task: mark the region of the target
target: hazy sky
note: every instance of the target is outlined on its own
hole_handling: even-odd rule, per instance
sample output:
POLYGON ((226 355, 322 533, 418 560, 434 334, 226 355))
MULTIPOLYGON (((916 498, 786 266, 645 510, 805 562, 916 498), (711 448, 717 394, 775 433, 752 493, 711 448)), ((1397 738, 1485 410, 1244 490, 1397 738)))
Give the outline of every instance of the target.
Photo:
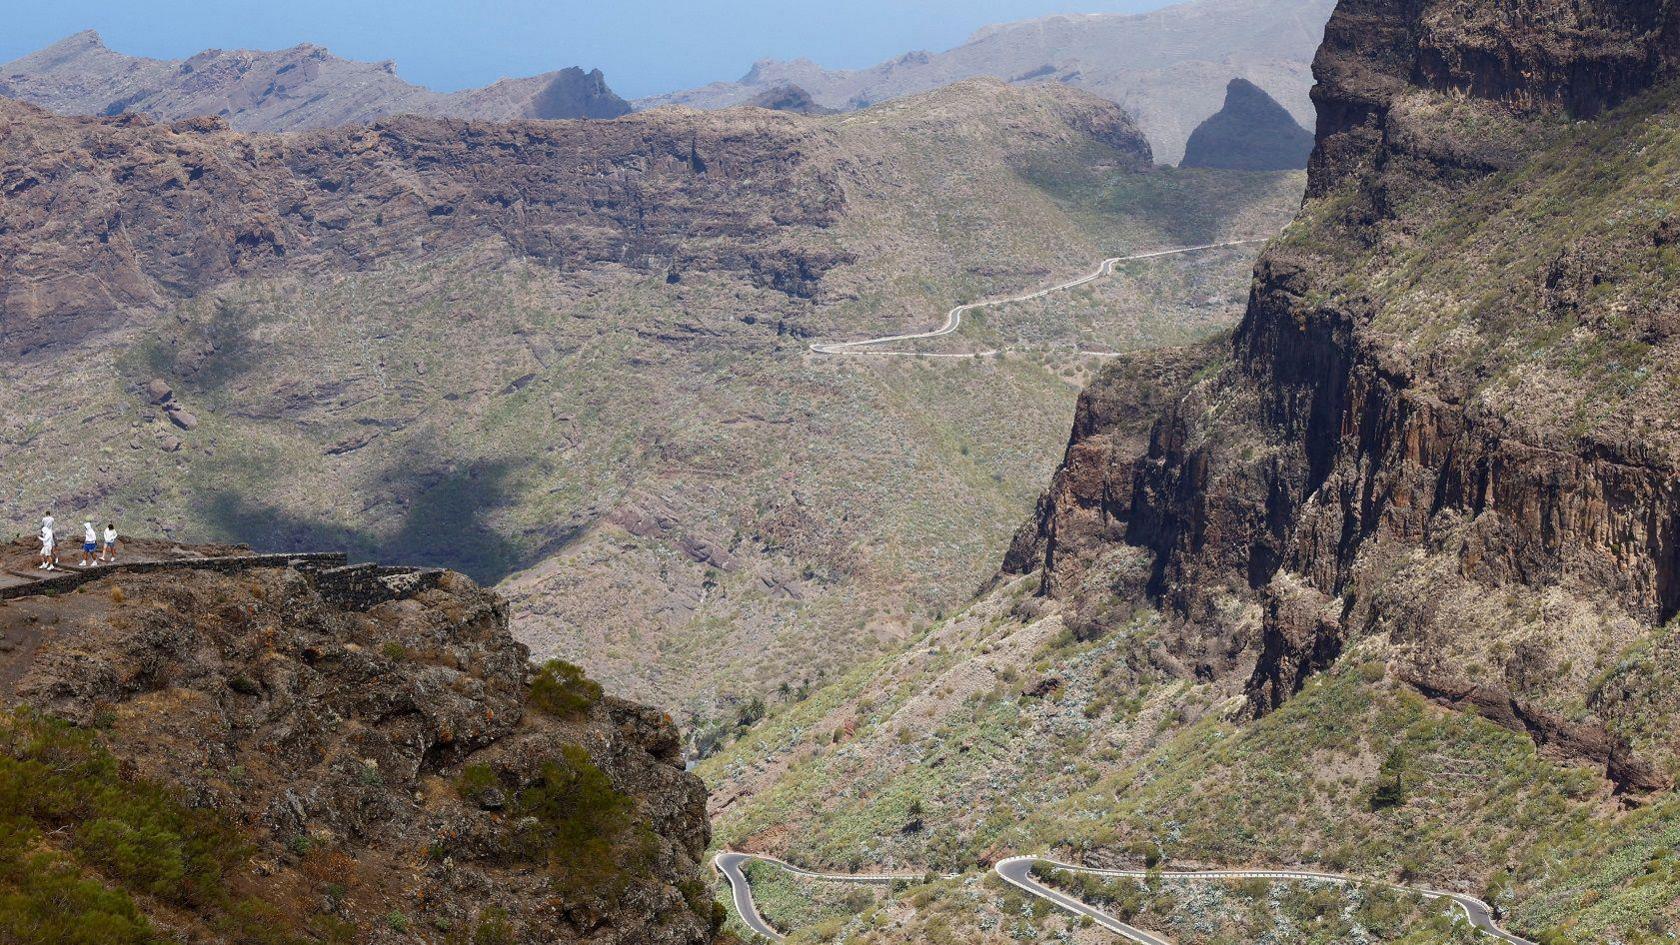
POLYGON ((77 31, 94 28, 117 52, 177 59, 206 48, 279 48, 314 41, 349 59, 394 59, 403 78, 445 90, 486 84, 500 77, 532 74, 572 65, 602 68, 615 89, 628 98, 739 77, 755 59, 808 57, 830 67, 862 67, 912 49, 941 50, 959 44, 979 25, 1060 12, 1136 11, 1166 6, 1167 0, 616 0, 498 0, 478 3, 418 0, 60 0, 41 4, 20 0, 11 6, 0 41, 0 62, 10 60, 77 31))

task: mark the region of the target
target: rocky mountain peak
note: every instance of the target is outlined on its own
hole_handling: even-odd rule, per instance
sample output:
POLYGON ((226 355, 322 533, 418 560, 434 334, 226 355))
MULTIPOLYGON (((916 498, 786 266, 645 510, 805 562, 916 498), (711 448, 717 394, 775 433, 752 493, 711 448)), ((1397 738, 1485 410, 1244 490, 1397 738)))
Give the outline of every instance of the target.
POLYGON ((287 131, 366 123, 388 115, 409 114, 485 119, 611 118, 628 113, 630 106, 610 90, 599 70, 588 73, 574 67, 534 77, 502 80, 488 87, 444 94, 402 80, 393 60, 369 62, 341 59, 319 44, 303 43, 281 50, 207 49, 183 60, 158 60, 124 55, 106 48, 96 34, 87 30, 0 67, 0 95, 30 102, 64 115, 107 115, 132 112, 166 122, 215 114, 241 131, 287 131))
POLYGON ((1313 134, 1301 127, 1287 111, 1262 89, 1244 78, 1231 79, 1222 109, 1202 123, 1190 136, 1181 166, 1246 170, 1291 170, 1306 168, 1314 143, 1313 134))
POLYGON ((918 51, 895 56, 867 69, 826 69, 807 60, 761 60, 736 83, 723 82, 637 100, 638 109, 677 104, 705 109, 743 105, 770 85, 792 82, 806 90, 822 106, 843 110, 863 108, 980 75, 1010 78, 1020 83, 1053 81, 1070 85, 1124 105, 1150 139, 1158 160, 1176 164, 1196 123, 1217 110, 1227 81, 1239 71, 1268 89, 1303 122, 1309 114, 1309 63, 1335 0, 1192 0, 1145 13, 1059 15, 984 27, 961 46, 940 52, 918 51))
POLYGON ((601 69, 594 69, 586 73, 580 68, 575 66, 536 77, 531 81, 540 85, 540 90, 534 95, 524 117, 539 119, 596 118, 614 118, 628 113, 631 107, 608 87, 601 69))
POLYGON ((755 61, 739 81, 746 85, 759 85, 771 80, 770 77, 792 71, 796 72, 809 70, 816 71, 822 69, 813 61, 804 57, 789 60, 782 60, 771 58, 764 58, 755 61))
POLYGON ((41 50, 39 54, 54 54, 95 49, 107 49, 101 36, 96 30, 89 29, 75 33, 45 47, 41 50))
POLYGON ((792 83, 775 86, 754 97, 746 104, 752 107, 810 115, 832 114, 835 110, 826 108, 818 104, 805 89, 792 83))

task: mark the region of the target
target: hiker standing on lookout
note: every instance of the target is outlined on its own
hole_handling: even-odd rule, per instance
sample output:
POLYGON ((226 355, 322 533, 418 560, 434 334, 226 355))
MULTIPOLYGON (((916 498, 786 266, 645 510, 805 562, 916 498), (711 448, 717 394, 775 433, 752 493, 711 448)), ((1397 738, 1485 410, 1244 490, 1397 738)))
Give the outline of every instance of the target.
POLYGON ((113 563, 116 559, 116 552, 118 541, 118 535, 114 523, 108 523, 103 532, 103 544, 101 556, 99 560, 103 563, 113 563))
POLYGON ((43 517, 40 533, 41 547, 39 569, 51 571, 58 570, 57 565, 56 539, 53 527, 54 519, 50 514, 43 517))
POLYGON ((82 554, 79 566, 83 568, 96 566, 96 553, 98 546, 98 537, 92 521, 84 521, 84 540, 82 546, 82 554))

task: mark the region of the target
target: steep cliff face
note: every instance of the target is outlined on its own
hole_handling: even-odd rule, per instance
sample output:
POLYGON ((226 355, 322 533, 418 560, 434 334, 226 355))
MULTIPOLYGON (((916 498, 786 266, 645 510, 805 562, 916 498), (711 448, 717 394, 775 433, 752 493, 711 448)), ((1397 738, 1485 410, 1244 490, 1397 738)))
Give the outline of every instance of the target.
POLYGON ((1272 711, 1349 647, 1375 639, 1414 686, 1447 702, 1475 708, 1565 754, 1594 760, 1624 789, 1654 789, 1671 783, 1678 745, 1629 711, 1621 676, 1680 607, 1680 496, 1673 403, 1680 276, 1667 228, 1673 168, 1680 165, 1673 76, 1680 8, 1661 3, 1341 3, 1317 60, 1319 132, 1303 216, 1261 258, 1246 318, 1228 345, 1194 355, 1203 370, 1182 373, 1164 411, 1136 397, 1123 367, 1086 392, 1066 464, 1006 563, 1018 571, 1043 563, 1047 590, 1071 595, 1117 541, 1152 553, 1146 591, 1215 638, 1247 640, 1252 711, 1272 711), (1259 608, 1234 623, 1225 604, 1235 599, 1259 608))
MULTIPOLYGON (((258 925, 272 941, 436 941, 697 943, 711 941, 713 913, 699 863, 709 839, 702 784, 682 771, 675 728, 662 714, 603 695, 589 681, 550 669, 535 673, 508 632, 505 602, 450 572, 366 577, 269 561, 259 566, 110 574, 59 595, 26 596, 0 603, 0 694, 11 713, 0 717, 0 769, 25 775, 4 800, 10 821, 50 861, 82 869, 120 900, 135 896, 135 927, 204 940, 252 942, 258 925), (29 767, 57 754, 51 778, 29 767), (60 789, 83 795, 80 801, 54 800, 60 789), (62 723, 94 733, 91 742, 62 723)), ((105 909, 60 901, 36 918, 77 929, 105 909)))
POLYGON ((597 68, 584 73, 582 69, 575 66, 538 78, 543 81, 542 90, 533 100, 530 113, 519 116, 543 119, 557 119, 577 117, 594 118, 607 118, 618 117, 629 113, 630 105, 609 87, 601 70, 597 68))
POLYGON ((799 235, 832 223, 845 203, 834 162, 813 159, 823 145, 821 133, 786 116, 760 112, 705 117, 679 111, 606 122, 480 124, 404 117, 368 127, 272 136, 235 134, 214 118, 159 125, 138 117, 59 119, 27 104, 0 100, 0 311, 7 354, 67 343, 118 323, 125 309, 158 307, 237 276, 364 270, 403 261, 450 254, 491 239, 508 253, 567 270, 604 266, 703 268, 743 274, 764 285, 801 296, 841 257, 799 235))
POLYGON ((1392 0, 1343 0, 1332 17, 1313 67, 1319 81, 1312 93, 1318 113, 1318 144, 1311 187, 1320 193, 1384 151, 1383 135, 1394 105, 1419 90, 1498 103, 1528 115, 1560 110, 1577 118, 1591 118, 1672 75, 1680 61, 1680 13, 1666 0, 1574 3, 1567 0, 1522 0, 1512 3, 1478 3, 1450 9, 1446 4, 1392 0))

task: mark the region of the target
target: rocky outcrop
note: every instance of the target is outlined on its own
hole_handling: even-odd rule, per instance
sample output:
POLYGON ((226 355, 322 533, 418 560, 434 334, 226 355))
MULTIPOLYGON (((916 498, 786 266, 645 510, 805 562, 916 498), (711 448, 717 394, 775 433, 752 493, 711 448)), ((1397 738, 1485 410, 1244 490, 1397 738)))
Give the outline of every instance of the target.
POLYGON ((209 49, 185 60, 171 61, 129 56, 109 50, 94 31, 85 31, 0 67, 0 95, 32 103, 63 115, 109 115, 135 113, 166 122, 202 116, 220 117, 236 130, 276 132, 361 124, 401 113, 485 120, 611 118, 629 113, 630 106, 609 89, 599 69, 586 73, 576 67, 527 78, 505 79, 487 87, 444 94, 399 79, 393 62, 368 63, 342 59, 311 43, 274 51, 209 49))
POLYGON ((1234 78, 1228 86, 1223 107, 1194 130, 1188 141, 1181 167, 1192 167, 1263 171, 1305 169, 1314 145, 1313 134, 1300 126, 1289 113, 1263 90, 1243 78, 1234 78))
POLYGON ((1318 82, 1312 93, 1320 122, 1309 191, 1320 194, 1373 159, 1383 146, 1381 133, 1397 100, 1418 89, 1497 102, 1525 113, 1558 108, 1575 117, 1590 118, 1671 76, 1680 62, 1680 12, 1663 0, 1598 0, 1584 3, 1532 0, 1496 4, 1480 3, 1445 12, 1440 3, 1405 3, 1398 0, 1355 0, 1339 3, 1313 65, 1318 82))
POLYGON ((237 134, 216 118, 159 125, 140 117, 58 118, 29 105, 0 100, 0 315, 7 354, 66 343, 119 323, 125 310, 156 307, 234 277, 289 272, 355 271, 497 241, 505 252, 564 269, 619 265, 651 270, 698 268, 735 272, 794 296, 810 296, 823 273, 843 260, 834 250, 797 237, 833 223, 845 203, 837 171, 818 132, 789 117, 754 111, 708 116, 673 111, 609 122, 487 124, 406 117, 358 128, 274 136, 237 134))
POLYGON ((746 102, 747 106, 810 115, 834 114, 838 110, 823 107, 817 103, 807 91, 799 86, 790 83, 766 89, 746 102))
MULTIPOLYGON (((1673 74, 1680 7, 1640 2, 1467 4, 1343 1, 1318 58, 1319 136, 1304 219, 1262 256, 1245 321, 1199 376, 1163 375, 1168 391, 1135 388, 1137 366, 1118 365, 1084 394, 1066 462, 1006 565, 1017 572, 1043 565, 1046 591, 1067 594, 1109 544, 1146 548, 1153 562, 1147 593, 1189 622, 1224 633, 1218 603, 1234 597, 1260 604, 1262 624, 1246 689, 1253 712, 1270 712, 1357 641, 1378 637, 1415 687, 1529 732, 1551 750, 1594 762, 1627 791, 1666 786, 1666 777, 1602 722, 1620 712, 1594 680, 1621 652, 1680 612, 1680 480, 1670 439, 1628 432, 1661 422, 1662 404, 1634 398, 1596 423, 1569 424, 1588 388, 1553 402, 1496 393, 1488 376, 1509 362, 1513 378, 1552 370, 1560 355, 1509 353, 1530 325, 1566 312, 1605 346, 1634 338, 1662 372, 1674 335, 1661 311, 1663 291, 1622 298, 1571 289, 1574 271, 1598 272, 1625 252, 1621 230, 1565 234, 1578 243, 1535 277, 1489 262, 1486 271, 1509 286, 1467 283, 1462 273, 1485 270, 1468 242, 1423 247, 1421 253, 1464 253, 1456 271, 1417 290, 1422 312, 1457 311, 1455 293, 1499 291, 1498 320, 1471 305, 1456 330, 1492 340, 1464 355, 1451 348, 1453 326, 1418 328, 1409 297, 1383 292, 1401 242, 1428 240, 1431 227, 1511 198, 1491 173, 1527 161, 1569 175, 1537 157, 1549 144, 1547 117, 1595 117, 1673 74)), ((1674 741, 1646 736, 1643 748, 1673 757, 1674 741)), ((1563 180, 1560 190, 1580 194, 1587 183, 1563 180)))
POLYGON ((1482 686, 1475 683, 1412 675, 1404 680, 1421 692, 1448 706, 1476 713, 1514 731, 1530 735, 1541 747, 1566 760, 1591 762, 1601 770, 1605 777, 1627 790, 1649 792, 1673 787, 1668 778, 1650 762, 1635 755, 1622 740, 1613 735, 1597 722, 1577 722, 1525 705, 1497 687, 1482 686))
MULTIPOLYGON (((605 696, 563 673, 548 681, 569 691, 535 688, 526 649, 510 638, 504 601, 452 573, 366 592, 352 569, 319 569, 263 559, 246 568, 197 568, 179 561, 168 571, 105 574, 68 594, 22 597, 0 604, 0 698, 81 726, 95 725, 129 780, 159 784, 193 810, 216 812, 251 845, 254 875, 238 879, 271 909, 281 932, 327 916, 369 941, 411 941, 409 928, 501 931, 505 942, 700 943, 712 940, 713 914, 699 864, 709 839, 703 785, 683 771, 675 728, 662 714, 605 696), (568 820, 592 803, 613 815, 598 820, 611 835, 582 836, 568 820), (535 799, 561 787, 561 775, 594 787, 544 808, 535 799), (568 862, 565 851, 578 842, 590 862, 568 862)), ((199 918, 189 910, 154 914, 153 922, 190 935, 199 918)))
POLYGON ((452 93, 438 104, 419 110, 419 114, 485 120, 540 119, 546 120, 583 118, 608 119, 623 116, 631 111, 629 104, 609 88, 601 71, 597 68, 586 73, 578 67, 569 68, 529 78, 502 80, 488 87, 452 93))

